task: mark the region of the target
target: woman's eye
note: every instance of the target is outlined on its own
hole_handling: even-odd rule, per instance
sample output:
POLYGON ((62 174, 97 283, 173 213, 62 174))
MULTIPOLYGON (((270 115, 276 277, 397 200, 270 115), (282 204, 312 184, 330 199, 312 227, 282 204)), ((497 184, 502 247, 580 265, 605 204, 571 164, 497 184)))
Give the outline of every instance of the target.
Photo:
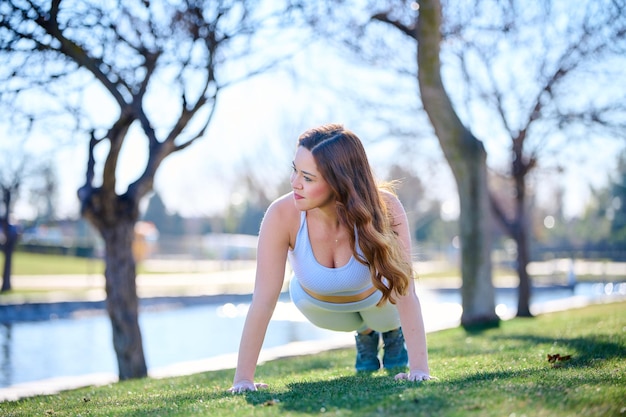
MULTIPOLYGON (((292 170, 292 176, 299 174, 296 168, 295 164, 291 166, 292 170)), ((302 179, 303 178, 305 182, 311 182, 314 180, 308 176, 302 175, 302 179)))

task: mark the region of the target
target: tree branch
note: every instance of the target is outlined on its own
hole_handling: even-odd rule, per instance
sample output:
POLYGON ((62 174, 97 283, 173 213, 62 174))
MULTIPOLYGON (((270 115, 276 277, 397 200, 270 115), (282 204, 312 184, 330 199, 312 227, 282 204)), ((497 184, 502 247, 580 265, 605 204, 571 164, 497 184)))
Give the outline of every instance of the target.
POLYGON ((122 108, 127 103, 115 84, 100 70, 100 66, 105 63, 100 59, 90 57, 86 51, 81 46, 64 36, 58 25, 57 16, 58 9, 61 0, 55 0, 52 5, 49 18, 42 14, 38 15, 35 22, 51 36, 60 42, 60 47, 57 49, 48 44, 47 47, 52 50, 56 51, 72 59, 75 63, 91 72, 102 84, 109 92, 122 108))
POLYGON ((409 37, 417 41, 417 22, 410 26, 406 26, 399 21, 390 18, 388 12, 380 12, 372 16, 370 20, 376 20, 385 23, 389 24, 397 29, 409 37))

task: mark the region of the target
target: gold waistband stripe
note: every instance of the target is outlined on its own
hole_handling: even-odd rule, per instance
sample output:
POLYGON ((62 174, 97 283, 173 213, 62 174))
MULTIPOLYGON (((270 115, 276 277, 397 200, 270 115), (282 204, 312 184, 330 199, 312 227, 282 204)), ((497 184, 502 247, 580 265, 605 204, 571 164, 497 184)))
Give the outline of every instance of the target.
POLYGON ((329 295, 319 294, 315 292, 305 288, 302 286, 300 287, 309 295, 317 300, 332 303, 340 304, 347 303, 356 302, 364 300, 376 292, 377 290, 374 286, 360 293, 355 294, 351 295, 329 295))

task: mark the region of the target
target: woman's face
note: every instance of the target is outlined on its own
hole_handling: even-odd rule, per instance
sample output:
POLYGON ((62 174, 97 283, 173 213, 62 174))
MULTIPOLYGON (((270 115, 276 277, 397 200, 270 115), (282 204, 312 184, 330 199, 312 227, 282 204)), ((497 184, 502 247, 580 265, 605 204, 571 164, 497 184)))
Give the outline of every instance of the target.
POLYGON ((295 203, 297 208, 302 211, 322 207, 334 201, 333 193, 330 187, 318 170, 312 153, 306 148, 299 146, 296 151, 293 163, 293 170, 291 176, 291 184, 294 194, 295 203))

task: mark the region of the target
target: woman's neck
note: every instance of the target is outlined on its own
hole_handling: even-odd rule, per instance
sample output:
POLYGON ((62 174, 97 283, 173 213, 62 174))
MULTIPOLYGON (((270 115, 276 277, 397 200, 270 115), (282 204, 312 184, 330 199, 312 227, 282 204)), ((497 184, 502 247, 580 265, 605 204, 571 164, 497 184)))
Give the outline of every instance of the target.
POLYGON ((315 219, 313 220, 319 223, 326 228, 331 229, 340 229, 340 223, 339 218, 337 214, 336 204, 332 203, 327 205, 318 207, 307 212, 307 216, 315 219))

